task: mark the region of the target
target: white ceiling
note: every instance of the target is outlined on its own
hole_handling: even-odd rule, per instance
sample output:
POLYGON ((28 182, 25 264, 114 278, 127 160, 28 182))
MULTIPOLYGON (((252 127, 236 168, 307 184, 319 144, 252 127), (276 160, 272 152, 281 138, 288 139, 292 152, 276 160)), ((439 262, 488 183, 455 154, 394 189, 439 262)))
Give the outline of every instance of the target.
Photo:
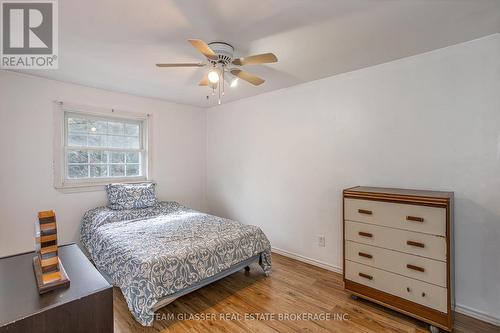
POLYGON ((428 51, 498 32, 500 32, 500 0, 216 0, 84 0, 59 0, 60 61, 58 70, 25 71, 29 74, 101 88, 199 106, 209 106, 215 103, 205 100, 210 88, 196 86, 204 72, 204 68, 162 69, 153 66, 158 62, 196 62, 204 60, 186 40, 190 38, 200 38, 207 42, 224 41, 235 46, 235 57, 273 51, 279 59, 278 64, 245 66, 245 69, 268 80, 257 88, 243 82, 226 93, 225 102, 238 99, 428 51))

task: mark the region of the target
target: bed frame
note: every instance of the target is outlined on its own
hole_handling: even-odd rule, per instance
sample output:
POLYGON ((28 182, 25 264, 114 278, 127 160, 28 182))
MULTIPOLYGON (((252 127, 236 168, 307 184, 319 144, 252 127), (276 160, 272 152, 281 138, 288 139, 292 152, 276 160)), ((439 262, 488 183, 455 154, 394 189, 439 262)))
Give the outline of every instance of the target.
MULTIPOLYGON (((239 271, 243 269, 246 271, 250 271, 250 264, 255 263, 260 263, 261 253, 253 256, 211 277, 202 280, 194 285, 167 296, 162 299, 156 303, 153 307, 153 309, 155 312, 159 309, 171 303, 176 300, 176 299, 212 283, 230 275, 239 271)), ((109 284, 114 285, 111 279, 108 274, 99 270, 92 260, 87 250, 82 246, 80 246, 82 252, 86 255, 89 260, 99 271, 103 277, 107 280, 109 284)))
POLYGON ((234 273, 243 269, 243 268, 247 271, 251 270, 250 269, 249 265, 255 262, 259 262, 260 258, 260 253, 235 265, 211 277, 205 279, 194 285, 179 291, 164 298, 154 305, 153 308, 155 312, 159 309, 171 303, 176 300, 176 299, 194 291, 214 282, 230 275, 234 273))

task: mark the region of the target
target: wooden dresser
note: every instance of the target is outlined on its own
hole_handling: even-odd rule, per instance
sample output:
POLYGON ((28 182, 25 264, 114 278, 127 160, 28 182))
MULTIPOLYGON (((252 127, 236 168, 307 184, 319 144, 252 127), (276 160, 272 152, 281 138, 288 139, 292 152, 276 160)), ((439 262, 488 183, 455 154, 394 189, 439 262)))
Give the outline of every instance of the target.
POLYGON ((345 288, 353 294, 396 310, 431 324, 430 330, 436 333, 438 327, 448 331, 452 330, 454 300, 453 285, 453 192, 442 192, 369 187, 355 187, 344 190, 343 195, 344 219, 344 276, 345 288))
POLYGON ((37 288, 33 267, 34 252, 0 258, 0 333, 7 332, 64 333, 68 332, 75 333, 113 333, 113 291, 112 287, 95 268, 85 256, 76 244, 59 246, 59 257, 71 281, 68 288, 55 289, 40 295, 37 288))

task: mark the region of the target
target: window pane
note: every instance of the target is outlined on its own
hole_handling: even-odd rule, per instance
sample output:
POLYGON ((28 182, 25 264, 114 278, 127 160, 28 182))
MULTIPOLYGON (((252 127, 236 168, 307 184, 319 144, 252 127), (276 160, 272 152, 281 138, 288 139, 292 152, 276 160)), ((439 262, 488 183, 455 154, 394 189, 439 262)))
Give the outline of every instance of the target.
POLYGON ((139 163, 139 152, 134 152, 132 153, 126 153, 126 163, 139 163))
POLYGON ((68 168, 68 177, 71 178, 87 178, 88 176, 88 165, 69 165, 68 168))
POLYGON ((87 146, 87 135, 68 135, 68 145, 71 146, 87 146))
POLYGON ((124 163, 125 161, 125 153, 121 152, 112 152, 111 155, 111 163, 124 163))
POLYGON ((122 135, 125 134, 124 131, 124 125, 123 123, 115 122, 108 122, 108 134, 122 135))
POLYGON ((126 148, 135 149, 139 149, 140 147, 140 142, 138 137, 127 137, 126 140, 127 138, 126 148))
POLYGON ((102 134, 107 134, 108 123, 105 121, 101 121, 89 120, 88 125, 88 131, 89 133, 102 134))
POLYGON ((102 135, 89 135, 88 138, 88 146, 91 147, 103 147, 107 146, 107 137, 102 135))
POLYGON ((75 151, 70 151, 69 150, 67 159, 68 163, 88 163, 88 155, 87 151, 83 151, 77 150, 75 151))
POLYGON ((116 165, 110 165, 110 176, 125 176, 125 165, 123 164, 120 164, 116 165))
POLYGON ((106 177, 108 168, 107 165, 90 165, 90 177, 106 177))
POLYGON ((112 148, 128 148, 127 145, 127 137, 123 136, 109 136, 108 146, 112 148))
POLYGON ((68 132, 73 133, 86 133, 87 131, 87 120, 85 119, 72 118, 68 118, 68 132))
POLYGON ((89 153, 89 162, 93 164, 106 163, 107 163, 108 159, 108 153, 104 151, 92 151, 90 152, 89 153))
POLYGON ((140 149, 142 144, 141 129, 141 122, 132 123, 127 121, 121 122, 117 120, 109 120, 85 119, 85 116, 67 116, 67 142, 68 146, 73 146, 104 147, 126 149, 140 149))
POLYGON ((65 140, 67 152, 66 163, 67 177, 72 179, 118 177, 138 177, 145 173, 142 169, 142 153, 137 151, 142 148, 142 122, 116 118, 96 117, 92 115, 76 114, 69 112, 66 115, 66 136, 65 140))
POLYGON ((127 164, 126 167, 126 175, 129 176, 139 176, 140 174, 140 169, 139 164, 127 164))
POLYGON ((139 135, 139 125, 137 124, 130 124, 126 123, 125 126, 125 134, 130 136, 134 136, 138 137, 139 135))

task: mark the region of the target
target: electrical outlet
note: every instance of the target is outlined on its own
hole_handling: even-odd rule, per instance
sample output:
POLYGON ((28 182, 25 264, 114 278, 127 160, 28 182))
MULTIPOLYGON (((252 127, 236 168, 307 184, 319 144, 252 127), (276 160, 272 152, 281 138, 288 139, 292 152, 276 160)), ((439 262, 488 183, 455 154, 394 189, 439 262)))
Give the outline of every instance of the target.
POLYGON ((325 247, 325 236, 323 235, 319 235, 318 238, 318 246, 321 247, 325 247))

